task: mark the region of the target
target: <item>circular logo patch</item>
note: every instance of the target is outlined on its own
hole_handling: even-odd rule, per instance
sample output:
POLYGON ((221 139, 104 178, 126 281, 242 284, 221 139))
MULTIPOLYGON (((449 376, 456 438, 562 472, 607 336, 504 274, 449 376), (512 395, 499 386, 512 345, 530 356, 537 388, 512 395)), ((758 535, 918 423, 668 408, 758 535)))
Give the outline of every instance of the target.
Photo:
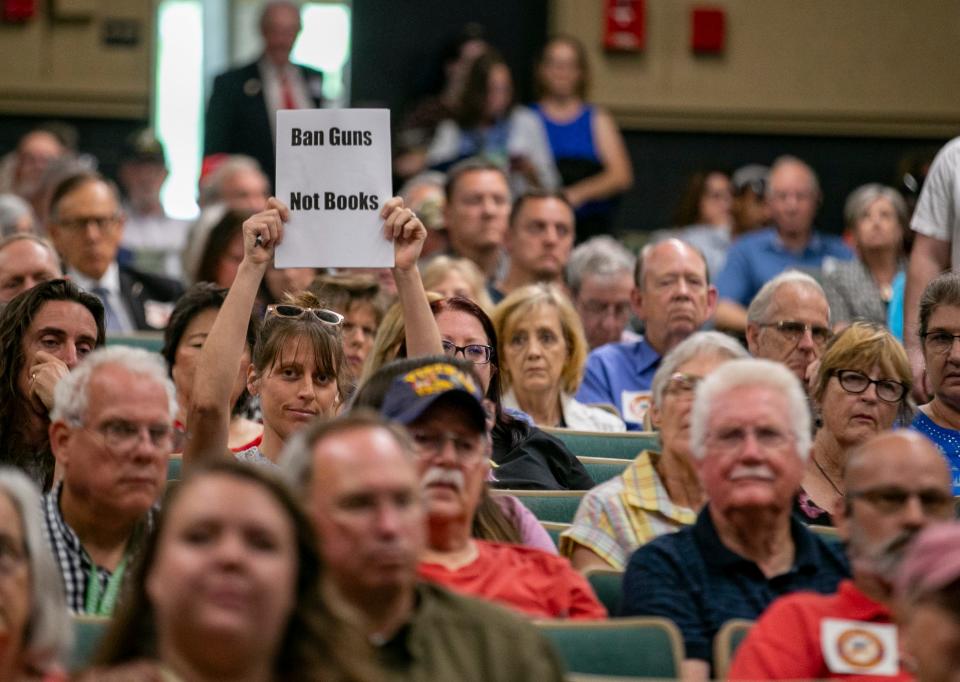
POLYGON ((851 666, 861 668, 869 668, 876 665, 884 658, 884 645, 880 638, 871 632, 860 629, 850 629, 839 635, 837 642, 837 652, 844 662, 851 666))

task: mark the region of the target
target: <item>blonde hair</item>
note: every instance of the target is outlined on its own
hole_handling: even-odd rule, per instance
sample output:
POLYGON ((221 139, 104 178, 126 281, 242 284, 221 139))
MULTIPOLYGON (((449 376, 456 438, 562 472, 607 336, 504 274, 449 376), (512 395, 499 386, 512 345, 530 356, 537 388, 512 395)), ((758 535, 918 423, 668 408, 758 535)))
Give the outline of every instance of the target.
MULTIPOLYGON (((359 384, 364 383, 384 365, 396 359, 405 339, 405 325, 403 313, 400 302, 395 302, 386 312, 378 327, 372 348, 366 359, 359 384)), ((428 303, 443 300, 443 296, 434 292, 426 291, 428 303)))
POLYGON ((912 386, 912 374, 907 354, 899 342, 883 326, 862 320, 853 323, 832 339, 826 347, 820 361, 812 396, 818 403, 822 400, 831 377, 838 370, 849 369, 867 373, 876 365, 885 377, 899 381, 909 388, 912 386))
POLYGON ((428 291, 437 286, 448 276, 451 271, 460 275, 470 287, 472 292, 469 298, 476 303, 488 314, 493 310, 494 304, 487 290, 485 276, 476 264, 468 258, 460 258, 443 255, 439 255, 432 258, 422 269, 422 277, 424 288, 428 291))
POLYGON ((509 368, 504 360, 506 347, 518 321, 536 308, 551 306, 557 311, 568 353, 561 375, 562 390, 569 394, 575 394, 581 382, 588 352, 588 347, 580 319, 569 299, 560 288, 551 284, 539 283, 522 287, 514 291, 495 307, 492 318, 499 344, 498 353, 501 359, 501 378, 504 390, 508 390, 511 383, 509 368))

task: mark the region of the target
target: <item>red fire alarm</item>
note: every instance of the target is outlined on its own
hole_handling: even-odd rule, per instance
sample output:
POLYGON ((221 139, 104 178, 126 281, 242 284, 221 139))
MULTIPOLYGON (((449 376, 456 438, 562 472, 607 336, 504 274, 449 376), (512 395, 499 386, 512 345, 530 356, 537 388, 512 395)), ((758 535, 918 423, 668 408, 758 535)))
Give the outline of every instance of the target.
POLYGON ((694 53, 701 54, 719 54, 724 51, 725 43, 725 11, 719 8, 711 7, 700 7, 691 9, 691 48, 694 53))
POLYGON ((604 48, 611 51, 637 52, 645 49, 645 0, 606 0, 605 5, 604 48))
POLYGON ((3 22, 12 23, 20 23, 25 22, 33 18, 36 13, 37 7, 37 0, 3 0, 0 3, 0 18, 3 22))

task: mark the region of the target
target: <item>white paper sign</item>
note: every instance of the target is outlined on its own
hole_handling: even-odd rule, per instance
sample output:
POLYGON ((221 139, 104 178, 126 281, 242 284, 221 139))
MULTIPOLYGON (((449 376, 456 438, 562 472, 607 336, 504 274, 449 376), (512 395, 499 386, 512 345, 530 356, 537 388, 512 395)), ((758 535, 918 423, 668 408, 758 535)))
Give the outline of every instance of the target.
POLYGON ((311 110, 282 110, 277 112, 276 196, 290 208, 290 219, 285 228, 284 240, 275 252, 275 267, 393 267, 393 244, 383 237, 380 211, 391 195, 391 150, 389 109, 316 109, 311 110))
POLYGON ((881 624, 830 618, 824 618, 821 622, 821 643, 824 659, 830 671, 836 673, 854 674, 878 676, 896 676, 899 668, 899 656, 896 626, 889 624, 881 624))

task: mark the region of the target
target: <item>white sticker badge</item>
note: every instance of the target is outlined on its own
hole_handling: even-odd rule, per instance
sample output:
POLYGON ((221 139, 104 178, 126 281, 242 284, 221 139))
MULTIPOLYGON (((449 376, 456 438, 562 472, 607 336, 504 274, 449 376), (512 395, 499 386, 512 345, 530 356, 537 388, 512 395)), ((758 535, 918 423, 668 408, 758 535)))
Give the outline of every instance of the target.
POLYGON ((642 425, 647 412, 651 404, 651 393, 648 391, 633 391, 623 390, 621 393, 621 405, 622 415, 625 421, 638 423, 642 425))
POLYGON ((825 662, 832 673, 839 673, 884 676, 897 676, 899 667, 899 656, 896 627, 891 624, 880 624, 840 619, 826 618, 821 621, 821 646, 825 662))

